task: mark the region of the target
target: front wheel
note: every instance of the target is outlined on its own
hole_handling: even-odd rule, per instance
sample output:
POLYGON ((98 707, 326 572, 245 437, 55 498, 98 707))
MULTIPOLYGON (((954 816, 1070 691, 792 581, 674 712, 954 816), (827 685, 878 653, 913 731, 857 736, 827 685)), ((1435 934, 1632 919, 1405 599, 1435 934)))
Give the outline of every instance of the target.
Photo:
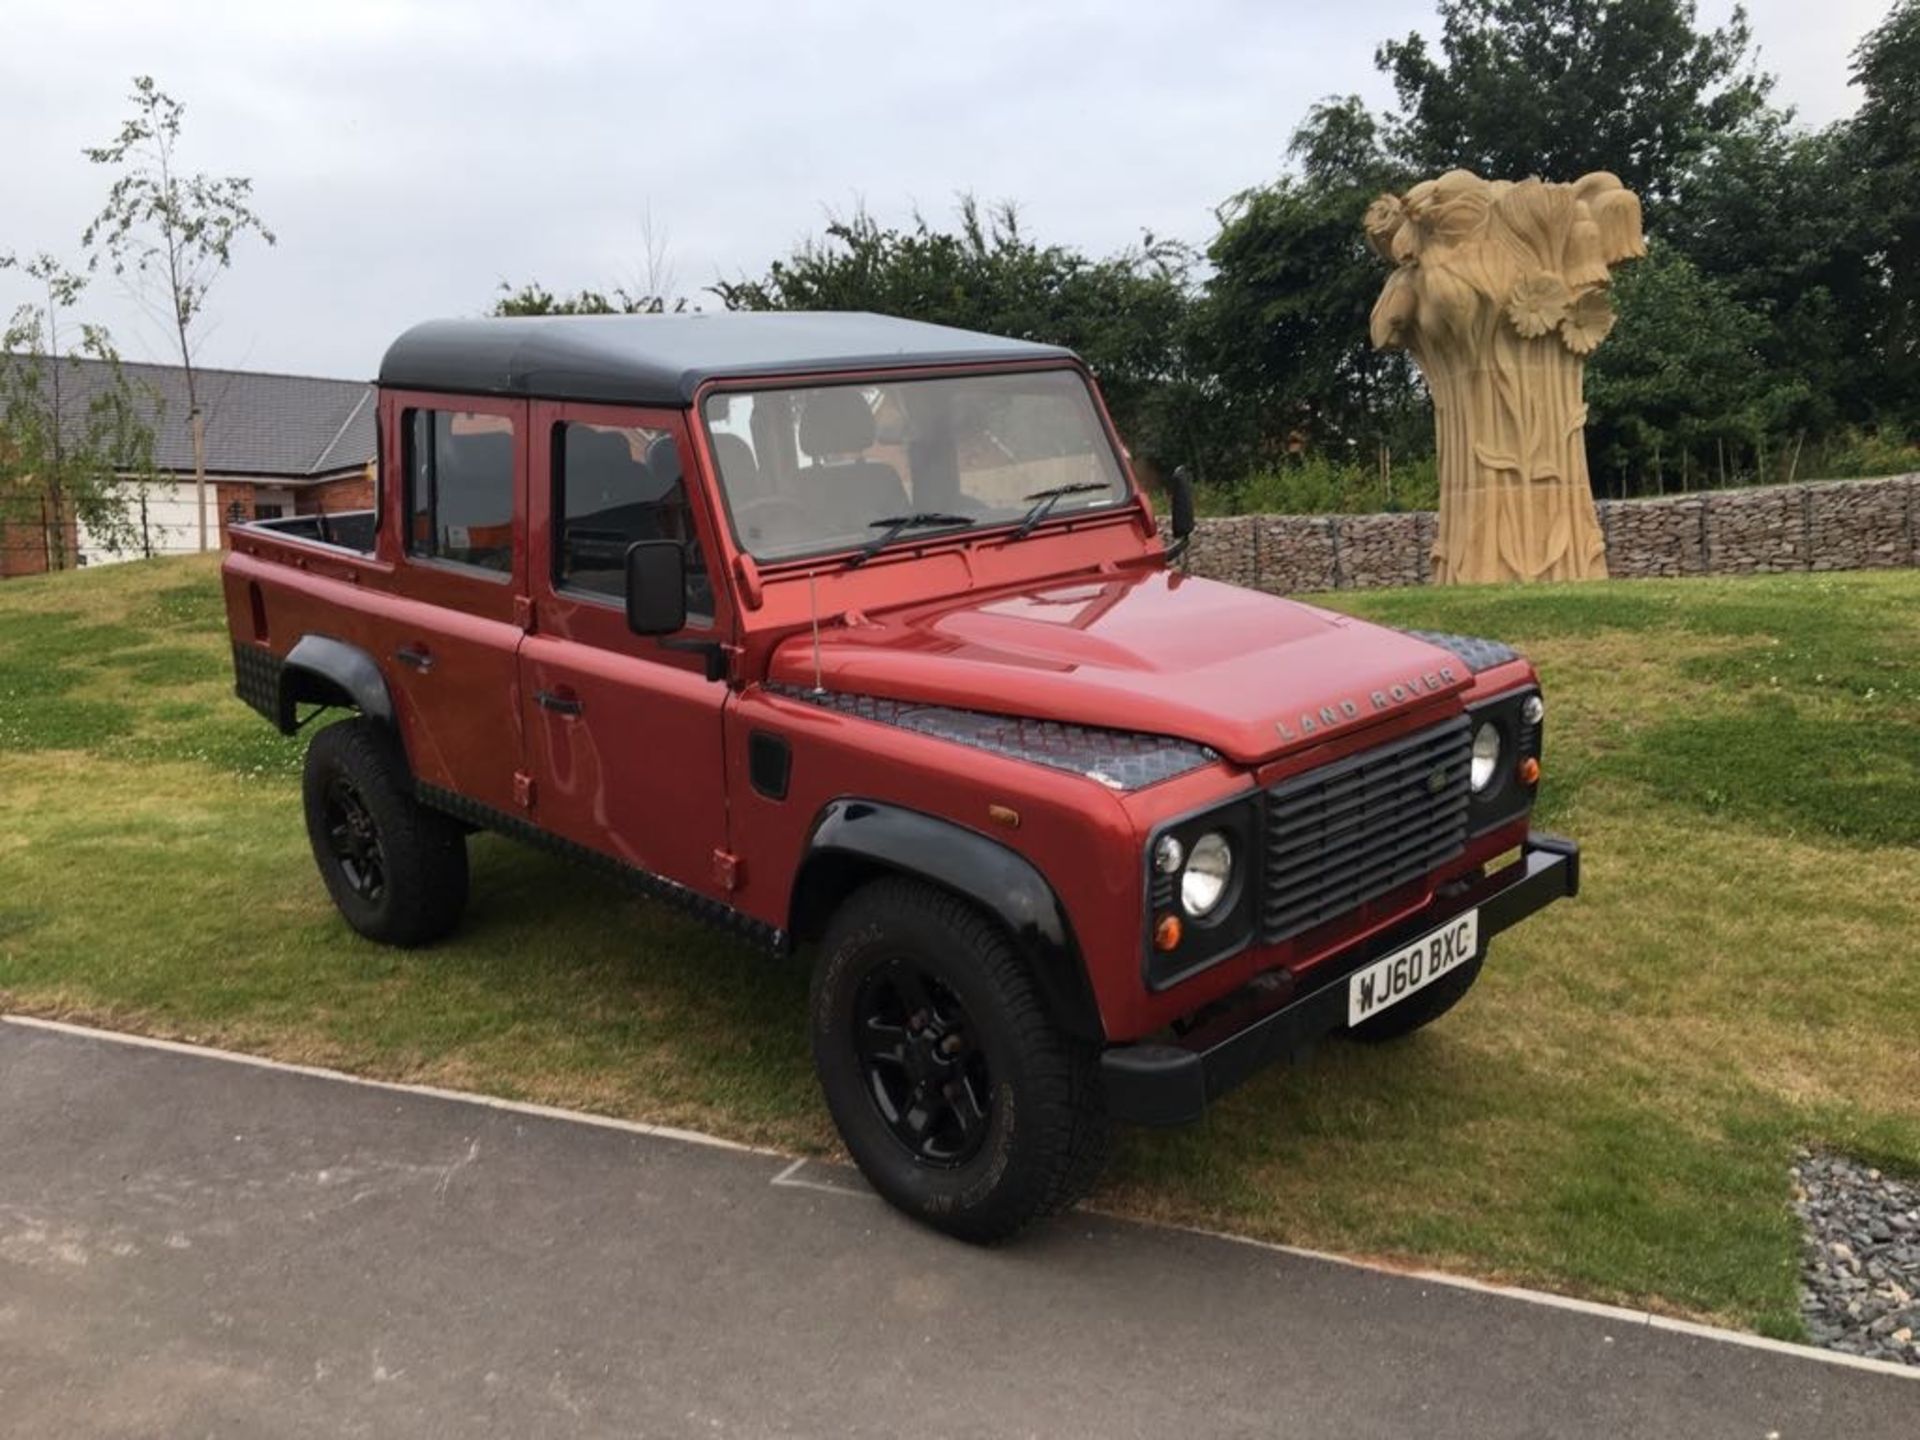
POLYGON ((1053 1023, 1007 936, 992 920, 956 896, 920 882, 888 878, 869 884, 845 903, 830 925, 813 976, 809 1017, 816 1068, 829 1110, 854 1161, 881 1195, 902 1211, 956 1237, 983 1243, 1004 1239, 1035 1218, 1067 1208, 1090 1187, 1104 1162, 1109 1138, 1094 1048, 1065 1034, 1053 1023))
POLYGON ((466 904, 469 876, 464 832, 457 822, 420 804, 413 796, 405 757, 390 728, 361 716, 329 726, 316 735, 308 748, 303 777, 303 798, 310 843, 323 880, 340 913, 356 931, 370 939, 402 947, 426 944, 452 931, 466 904))

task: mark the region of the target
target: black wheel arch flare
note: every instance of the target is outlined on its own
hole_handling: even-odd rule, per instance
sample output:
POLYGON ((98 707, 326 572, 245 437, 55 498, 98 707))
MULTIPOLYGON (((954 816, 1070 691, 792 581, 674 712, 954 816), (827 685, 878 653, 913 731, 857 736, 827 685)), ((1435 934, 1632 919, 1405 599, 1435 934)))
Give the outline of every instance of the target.
POLYGON ((792 891, 789 932, 797 938, 818 938, 838 903, 867 880, 884 873, 914 875, 956 894, 980 908, 1003 927, 1021 953, 1053 1018, 1069 1035, 1101 1043, 1106 1035, 1067 912, 1049 883, 1032 862, 998 841, 946 819, 891 803, 843 796, 824 806, 815 821, 792 891))
POLYGON ((282 732, 290 735, 298 728, 295 709, 301 703, 352 707, 370 718, 392 725, 396 719, 390 691, 376 661, 361 647, 324 635, 310 634, 302 637, 291 649, 281 669, 276 698, 276 713, 271 717, 282 732))

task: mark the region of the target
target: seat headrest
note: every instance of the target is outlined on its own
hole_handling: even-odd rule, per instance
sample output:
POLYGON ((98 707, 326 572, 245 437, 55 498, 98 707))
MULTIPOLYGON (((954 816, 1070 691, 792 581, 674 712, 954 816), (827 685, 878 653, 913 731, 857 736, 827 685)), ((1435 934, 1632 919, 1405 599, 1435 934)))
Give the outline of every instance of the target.
POLYGON ((670 490, 682 479, 682 467, 677 444, 671 435, 661 434, 649 444, 645 457, 646 465, 661 495, 670 490))
POLYGON ((813 391, 808 395, 799 425, 798 444, 810 459, 861 454, 874 444, 876 434, 874 415, 862 392, 856 387, 847 386, 813 391))
POLYGON ((726 484, 736 491, 752 487, 758 479, 758 464, 751 445, 740 436, 727 433, 713 433, 711 437, 714 460, 726 484))

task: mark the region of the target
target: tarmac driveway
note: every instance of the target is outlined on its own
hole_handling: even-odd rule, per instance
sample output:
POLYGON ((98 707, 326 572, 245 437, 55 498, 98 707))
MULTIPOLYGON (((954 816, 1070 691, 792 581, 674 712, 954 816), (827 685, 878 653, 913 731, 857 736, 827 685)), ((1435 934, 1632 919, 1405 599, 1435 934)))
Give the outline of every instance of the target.
POLYGON ((1762 1343, 1741 1343, 1213 1238, 1078 1214, 998 1251, 962 1247, 900 1220, 841 1169, 577 1120, 10 1022, 0 1024, 0 1434, 8 1437, 625 1435, 1518 1437, 1908 1437, 1920 1434, 1920 1380, 1762 1343))

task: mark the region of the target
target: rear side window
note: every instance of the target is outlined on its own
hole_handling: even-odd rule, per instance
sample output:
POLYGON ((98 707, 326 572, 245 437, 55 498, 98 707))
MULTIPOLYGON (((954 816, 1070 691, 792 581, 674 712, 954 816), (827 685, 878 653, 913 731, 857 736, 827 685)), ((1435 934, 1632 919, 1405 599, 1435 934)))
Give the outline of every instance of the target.
POLYGON ((411 410, 406 419, 408 514, 407 548, 411 554, 479 568, 505 576, 512 570, 514 489, 514 436, 511 420, 502 416, 470 412, 411 410))
POLYGON ((668 431, 635 426, 606 426, 571 421, 554 427, 554 473, 556 477, 554 581, 561 588, 619 598, 624 596, 626 550, 633 542, 670 539, 682 545, 687 557, 689 619, 698 622, 713 618, 712 589, 694 526, 678 444, 668 431))

